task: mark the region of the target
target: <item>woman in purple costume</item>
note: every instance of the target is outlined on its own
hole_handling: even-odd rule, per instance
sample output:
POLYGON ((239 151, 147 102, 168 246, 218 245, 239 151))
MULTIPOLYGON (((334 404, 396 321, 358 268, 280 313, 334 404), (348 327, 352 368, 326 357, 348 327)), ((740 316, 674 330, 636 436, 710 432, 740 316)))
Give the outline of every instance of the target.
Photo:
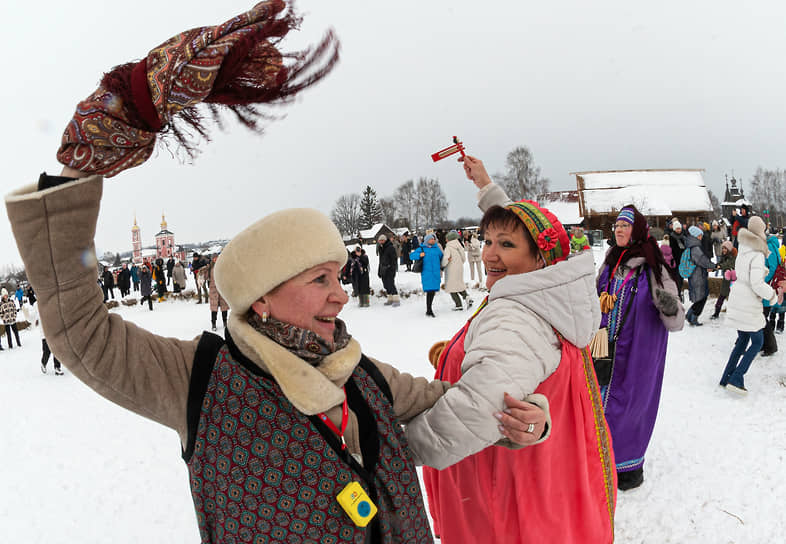
POLYGON ((603 313, 601 326, 608 330, 610 363, 603 373, 601 360, 596 364, 601 390, 606 418, 611 432, 618 474, 618 487, 622 490, 638 487, 643 481, 644 456, 655 424, 661 391, 669 331, 682 330, 685 310, 679 300, 677 285, 669 273, 662 254, 655 239, 650 236, 646 219, 632 204, 622 209, 614 224, 614 244, 608 251, 598 277, 597 287, 603 313))

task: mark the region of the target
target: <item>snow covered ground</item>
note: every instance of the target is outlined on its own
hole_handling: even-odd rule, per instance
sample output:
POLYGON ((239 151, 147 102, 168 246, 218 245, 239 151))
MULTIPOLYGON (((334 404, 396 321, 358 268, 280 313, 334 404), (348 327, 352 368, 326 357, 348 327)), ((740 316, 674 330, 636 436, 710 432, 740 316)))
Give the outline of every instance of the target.
MULTIPOLYGON (((186 473, 176 433, 104 401, 69 374, 53 376, 51 360, 47 376, 39 371, 41 348, 37 329, 21 331, 22 348, 0 352, 0 543, 191 543, 199 541, 186 473)), ((618 543, 783 543, 786 523, 782 510, 786 500, 786 368, 784 350, 769 358, 757 358, 745 379, 750 395, 738 399, 716 385, 736 335, 722 321, 708 321, 714 300, 710 300, 705 311, 705 326, 671 334, 660 413, 645 465, 645 484, 639 489, 619 494, 616 516, 616 534, 618 543)), ((462 325, 469 313, 453 311, 449 296, 442 291, 435 300, 436 319, 426 318, 423 295, 402 299, 401 308, 383 307, 383 299, 373 298, 371 308, 359 309, 354 299, 341 314, 367 354, 397 365, 406 372, 431 377, 433 372, 425 356, 433 341, 449 338, 462 325)), ((182 301, 166 301, 151 312, 139 306, 114 310, 126 318, 162 335, 191 338, 210 326, 208 306, 182 301)), ((400 289, 418 288, 419 276, 404 272, 396 277, 400 289)), ((372 276, 372 288, 380 289, 380 281, 372 276)), ((477 303, 484 293, 471 291, 477 303)), ((377 261, 370 247, 372 264, 377 261)))

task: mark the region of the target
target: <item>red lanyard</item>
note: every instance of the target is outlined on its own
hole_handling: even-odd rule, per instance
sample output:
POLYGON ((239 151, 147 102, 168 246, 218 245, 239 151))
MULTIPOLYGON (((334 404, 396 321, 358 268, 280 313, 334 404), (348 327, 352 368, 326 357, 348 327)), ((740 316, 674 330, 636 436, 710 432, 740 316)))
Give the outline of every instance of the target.
POLYGON ((345 441, 344 436, 348 423, 348 405, 345 388, 342 388, 344 392, 345 396, 342 407, 342 414, 341 429, 339 430, 336 426, 327 416, 324 412, 317 414, 320 419, 340 438, 342 445, 342 450, 346 450, 347 446, 345 441))

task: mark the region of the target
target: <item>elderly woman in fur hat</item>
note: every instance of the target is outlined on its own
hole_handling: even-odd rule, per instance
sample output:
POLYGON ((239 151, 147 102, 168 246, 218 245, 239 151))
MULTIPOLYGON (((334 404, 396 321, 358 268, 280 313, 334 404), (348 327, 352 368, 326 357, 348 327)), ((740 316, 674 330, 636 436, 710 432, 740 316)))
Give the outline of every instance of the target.
MULTIPOLYGON (((146 60, 118 67, 105 76, 99 89, 79 106, 64 136, 58 158, 65 166, 60 176, 41 175, 39 181, 6 197, 7 211, 29 279, 40 297, 40 317, 51 351, 82 381, 112 402, 176 430, 187 467, 202 542, 245 542, 334 541, 388 543, 432 543, 413 459, 401 426, 441 397, 450 384, 413 377, 366 356, 338 316, 347 299, 337 277, 348 255, 337 228, 322 212, 294 208, 271 214, 239 233, 223 250, 213 269, 216 287, 231 309, 224 338, 207 332, 190 341, 158 336, 105 311, 102 293, 94 280, 97 274, 93 240, 105 178, 146 161, 153 151, 157 131, 170 126, 179 113, 204 101, 230 105, 252 125, 254 111, 242 104, 283 100, 325 76, 336 59, 336 45, 331 35, 309 53, 282 56, 273 45, 300 20, 280 0, 262 3, 222 25, 188 30, 152 51, 146 60), (300 251, 290 250, 293 238, 300 251)), ((529 403, 508 399, 510 414, 495 410, 505 426, 498 435, 524 445, 537 441, 545 427, 545 412, 529 403)), ((198 115, 185 118, 198 124, 198 115)))
POLYGON ((436 365, 436 378, 455 382, 454 386, 429 409, 406 425, 410 447, 425 464, 424 474, 435 531, 445 544, 474 542, 600 544, 613 542, 613 519, 616 493, 613 455, 588 346, 601 319, 594 287, 595 268, 591 251, 571 255, 567 233, 555 216, 532 201, 511 202, 500 187, 492 183, 481 161, 468 155, 463 161, 467 175, 479 189, 479 206, 485 213, 480 225, 486 241, 481 255, 487 272, 489 295, 475 314, 442 350, 436 365), (499 398, 505 391, 519 397, 542 393, 549 398, 553 428, 547 441, 536 447, 515 451, 493 446, 499 437, 498 421, 490 414, 503 407, 499 398), (449 445, 458 445, 450 455, 445 455, 449 445))

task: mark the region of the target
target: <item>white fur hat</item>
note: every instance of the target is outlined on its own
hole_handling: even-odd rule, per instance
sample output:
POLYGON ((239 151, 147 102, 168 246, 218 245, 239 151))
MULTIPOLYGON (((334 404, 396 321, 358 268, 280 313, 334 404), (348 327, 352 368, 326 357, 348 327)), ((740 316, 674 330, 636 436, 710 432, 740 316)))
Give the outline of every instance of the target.
POLYGON ((748 230, 755 235, 760 238, 766 243, 767 239, 766 230, 766 226, 763 220, 758 216, 754 216, 749 219, 748 224, 748 230))
POLYGON ((218 291, 227 302, 233 312, 245 313, 253 303, 279 285, 308 269, 327 262, 337 262, 342 265, 346 262, 347 252, 338 229, 327 216, 315 209, 294 208, 273 213, 256 222, 235 236, 222 251, 215 264, 214 277, 218 291))

